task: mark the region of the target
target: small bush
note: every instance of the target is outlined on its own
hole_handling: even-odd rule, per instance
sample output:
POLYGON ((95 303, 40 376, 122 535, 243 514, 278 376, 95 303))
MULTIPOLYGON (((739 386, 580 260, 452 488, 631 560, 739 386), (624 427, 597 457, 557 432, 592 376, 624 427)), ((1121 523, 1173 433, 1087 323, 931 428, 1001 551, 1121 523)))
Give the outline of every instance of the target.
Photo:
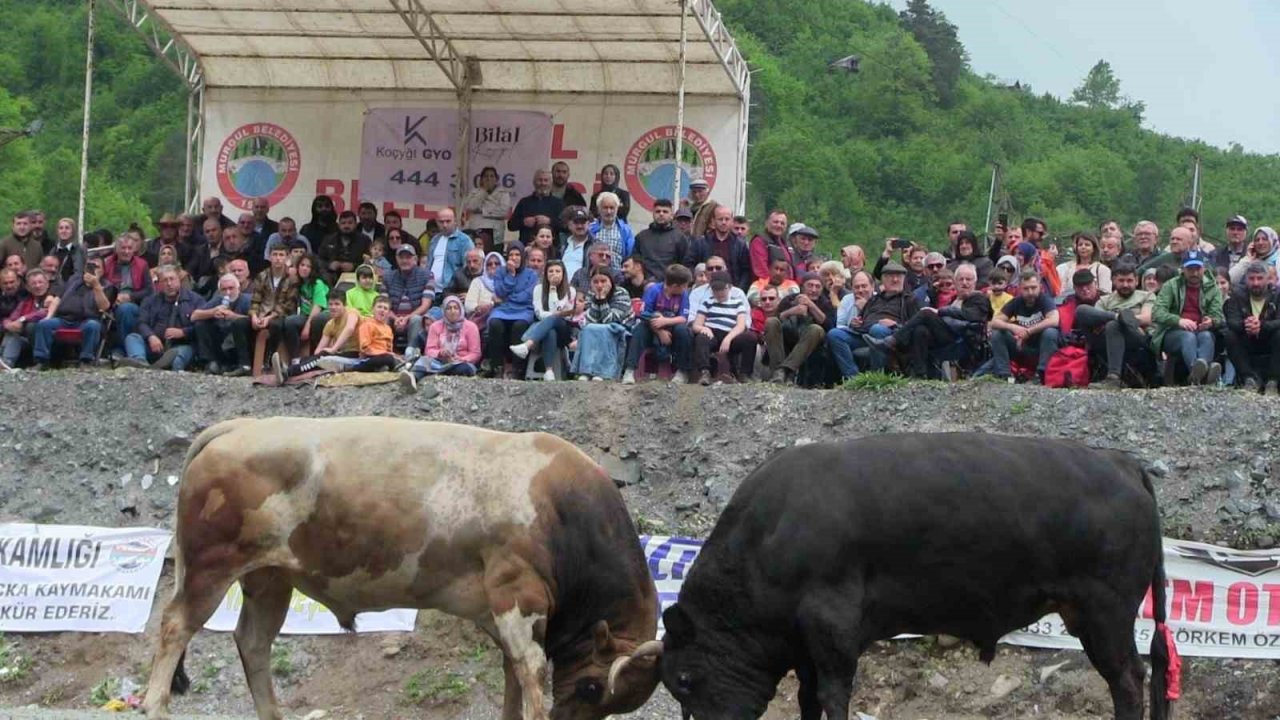
POLYGON ((905 386, 910 382, 907 378, 878 371, 863 372, 845 381, 841 386, 844 390, 865 391, 883 391, 905 386))

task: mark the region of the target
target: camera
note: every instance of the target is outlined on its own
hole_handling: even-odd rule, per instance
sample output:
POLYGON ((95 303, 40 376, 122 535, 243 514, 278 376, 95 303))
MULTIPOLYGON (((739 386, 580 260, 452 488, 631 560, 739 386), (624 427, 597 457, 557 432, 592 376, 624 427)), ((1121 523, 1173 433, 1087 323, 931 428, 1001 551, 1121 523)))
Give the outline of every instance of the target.
POLYGON ((898 238, 892 241, 892 247, 895 249, 908 249, 913 246, 911 240, 898 238))

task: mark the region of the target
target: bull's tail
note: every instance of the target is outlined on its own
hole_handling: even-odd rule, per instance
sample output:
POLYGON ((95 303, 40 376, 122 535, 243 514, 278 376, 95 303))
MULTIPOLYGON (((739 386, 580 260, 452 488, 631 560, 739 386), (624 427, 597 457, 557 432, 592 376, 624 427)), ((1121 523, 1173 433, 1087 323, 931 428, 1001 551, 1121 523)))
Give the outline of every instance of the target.
MULTIPOLYGON (((188 468, 198 454, 216 439, 232 431, 249 420, 248 418, 239 418, 219 423, 201 432, 192 443, 185 456, 180 477, 185 478, 188 468)), ((174 553, 174 595, 175 599, 179 596, 185 581, 185 572, 183 560, 182 546, 180 538, 182 529, 181 522, 175 522, 174 553)), ((170 686, 171 691, 176 694, 183 694, 190 688, 191 681, 185 670, 185 649, 178 661, 170 686)))
MULTIPOLYGON (((1152 707, 1151 720, 1169 720, 1172 716, 1172 702, 1180 698, 1181 665, 1173 635, 1166 623, 1166 577, 1164 564, 1163 541, 1157 512, 1157 555, 1151 585, 1153 616, 1155 625, 1150 648, 1152 671, 1150 694, 1152 707)), ((1155 500, 1155 492, 1150 475, 1143 470, 1143 484, 1155 500)))

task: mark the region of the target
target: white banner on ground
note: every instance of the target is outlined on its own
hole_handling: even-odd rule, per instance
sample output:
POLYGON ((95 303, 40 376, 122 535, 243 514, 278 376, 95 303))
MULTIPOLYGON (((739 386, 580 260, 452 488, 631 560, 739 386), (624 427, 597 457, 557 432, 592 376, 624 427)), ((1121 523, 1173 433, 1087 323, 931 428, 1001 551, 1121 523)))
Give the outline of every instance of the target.
MULTIPOLYGON (((1164 547, 1166 577, 1167 623, 1174 633, 1179 652, 1186 656, 1280 659, 1280 550, 1246 551, 1165 538, 1164 547)), ((641 542, 657 587, 663 611, 676 601, 684 579, 702 547, 702 541, 679 538, 643 536, 641 542)), ((1055 649, 1081 649, 1080 642, 1068 634, 1060 617, 1054 613, 1001 639, 1006 644, 1055 649)), ((1139 652, 1147 652, 1153 630, 1151 593, 1147 594, 1134 629, 1139 652)))
MULTIPOLYGON (((301 635, 331 635, 345 632, 340 626, 335 615, 325 606, 313 599, 295 590, 291 599, 289 608, 281 633, 301 635)), ((356 619, 356 633, 393 632, 413 632, 418 611, 414 609, 392 609, 387 611, 359 613, 356 619)), ((208 630, 223 632, 234 631, 243 605, 243 596, 239 582, 233 584, 214 614, 204 626, 208 630)))
POLYGON ((166 531, 148 528, 107 528, 13 523, 0 525, 0 632, 82 631, 139 633, 144 631, 171 535, 166 531))

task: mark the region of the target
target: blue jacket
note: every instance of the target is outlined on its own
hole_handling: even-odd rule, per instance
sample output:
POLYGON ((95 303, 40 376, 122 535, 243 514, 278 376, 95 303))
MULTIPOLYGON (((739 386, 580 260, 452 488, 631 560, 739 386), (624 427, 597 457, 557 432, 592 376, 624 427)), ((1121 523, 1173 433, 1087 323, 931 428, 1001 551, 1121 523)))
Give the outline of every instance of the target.
POLYGON ((536 319, 533 304, 533 292, 539 281, 537 273, 528 268, 523 268, 514 275, 508 273, 505 264, 499 271, 494 280, 494 295, 501 299, 491 311, 489 317, 505 320, 523 320, 531 323, 536 319))
MULTIPOLYGON (((622 242, 622 250, 621 257, 616 258, 614 265, 619 264, 634 253, 635 236, 633 231, 627 222, 620 218, 615 221, 618 226, 622 242)), ((601 222, 598 218, 589 225, 588 230, 593 243, 599 241, 599 233, 601 226, 601 222)))
POLYGON ((442 234, 434 237, 429 244, 426 256, 426 267, 430 270, 432 266, 435 252, 442 239, 447 242, 445 257, 441 277, 434 278, 436 288, 448 287, 452 280, 454 273, 464 266, 466 253, 475 247, 471 238, 460 230, 455 230, 453 234, 447 236, 442 234))

